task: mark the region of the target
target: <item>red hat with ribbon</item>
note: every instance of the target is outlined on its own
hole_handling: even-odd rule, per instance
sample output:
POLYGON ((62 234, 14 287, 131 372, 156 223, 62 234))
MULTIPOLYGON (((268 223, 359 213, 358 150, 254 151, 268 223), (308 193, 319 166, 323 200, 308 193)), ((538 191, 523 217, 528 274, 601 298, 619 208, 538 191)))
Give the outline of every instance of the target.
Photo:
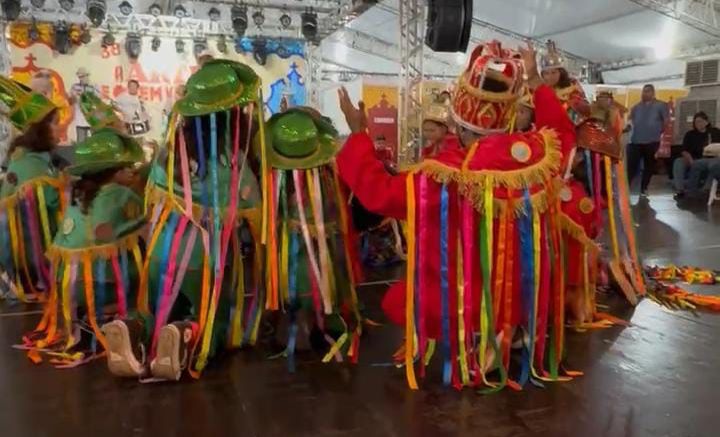
POLYGON ((515 109, 514 105, 521 93, 523 84, 524 67, 519 53, 502 48, 500 41, 492 41, 476 47, 473 51, 467 67, 460 76, 452 105, 452 116, 459 125, 480 134, 485 134, 506 131, 510 124, 515 109))

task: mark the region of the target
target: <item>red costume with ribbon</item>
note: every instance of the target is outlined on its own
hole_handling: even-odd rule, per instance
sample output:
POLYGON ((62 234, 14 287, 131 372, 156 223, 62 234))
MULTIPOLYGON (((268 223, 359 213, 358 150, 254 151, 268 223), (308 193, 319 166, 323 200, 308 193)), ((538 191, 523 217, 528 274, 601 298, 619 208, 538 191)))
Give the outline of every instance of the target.
POLYGON ((520 327, 527 333, 518 381, 520 386, 529 380, 559 379, 563 342, 563 267, 558 256, 561 250, 556 189, 562 151, 572 147, 575 141, 574 128, 552 89, 543 85, 534 92, 538 132, 505 134, 514 114, 514 104, 521 90, 523 71, 521 60, 495 42, 476 48, 460 80, 452 111, 457 125, 485 136, 467 148, 450 148, 405 173, 391 177, 373 154, 372 140, 364 133, 351 135, 337 159, 340 175, 369 210, 407 221, 408 247, 407 281, 394 285, 385 296, 382 307, 393 322, 406 325, 405 363, 410 387, 416 387, 414 358, 419 356, 421 376, 437 342, 442 352, 444 383, 455 387, 487 385, 495 390, 506 385, 520 387, 508 377, 510 346, 515 328, 520 327), (492 367, 500 368, 500 381, 489 381, 485 376, 492 367), (549 373, 542 370, 549 363, 549 373))

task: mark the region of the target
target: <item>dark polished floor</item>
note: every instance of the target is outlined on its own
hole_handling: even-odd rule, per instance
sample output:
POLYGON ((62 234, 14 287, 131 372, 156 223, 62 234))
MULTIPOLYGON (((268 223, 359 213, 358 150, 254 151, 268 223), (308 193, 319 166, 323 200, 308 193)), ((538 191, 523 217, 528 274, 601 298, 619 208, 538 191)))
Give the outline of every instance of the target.
MULTIPOLYGON (((72 370, 55 370, 47 366, 35 366, 10 346, 35 322, 37 315, 17 314, 28 308, 0 306, 0 436, 55 436, 187 436, 200 437, 223 436, 281 437, 312 436, 522 436, 567 437, 623 436, 710 437, 720 435, 720 315, 668 312, 647 299, 633 310, 621 307, 614 313, 632 319, 633 327, 569 334, 570 366, 585 372, 585 376, 568 383, 550 385, 545 389, 530 388, 520 393, 508 391, 488 396, 443 389, 434 383, 425 384, 424 390, 413 392, 406 388, 403 371, 385 365, 401 337, 398 330, 387 326, 372 329, 362 341, 360 364, 353 367, 302 360, 295 375, 288 374, 283 360, 267 361, 259 351, 239 352, 214 363, 201 380, 169 384, 148 384, 112 379, 101 362, 72 370)), ((668 195, 657 195, 633 208, 639 223, 639 245, 647 263, 675 262, 720 268, 720 204, 711 213, 701 202, 678 208, 668 195)), ((362 297, 377 319, 379 301, 385 285, 363 287, 362 297)))

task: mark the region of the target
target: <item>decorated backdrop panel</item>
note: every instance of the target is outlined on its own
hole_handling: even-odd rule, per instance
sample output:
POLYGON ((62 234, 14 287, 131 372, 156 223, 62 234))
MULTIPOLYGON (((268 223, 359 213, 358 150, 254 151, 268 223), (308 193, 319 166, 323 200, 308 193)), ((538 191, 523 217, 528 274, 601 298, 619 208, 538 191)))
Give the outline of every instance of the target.
MULTIPOLYGON (((9 31, 9 38, 13 78, 29 85, 34 74, 41 69, 48 69, 52 84, 52 98, 61 108, 61 119, 67 130, 63 143, 75 142, 74 110, 67 100, 73 84, 77 82, 76 71, 82 67, 90 71, 90 82, 98 88, 105 99, 115 99, 126 90, 127 80, 134 79, 140 83, 139 94, 150 117, 150 137, 160 141, 165 122, 165 114, 175 101, 175 89, 184 83, 197 68, 197 63, 193 53, 192 40, 185 39, 185 53, 176 53, 175 38, 161 38, 161 45, 157 51, 151 51, 151 38, 144 37, 140 57, 135 61, 129 60, 124 47, 124 36, 116 36, 116 44, 106 48, 101 46, 101 35, 93 33, 90 44, 74 42, 69 54, 60 54, 51 48, 50 32, 41 32, 40 40, 33 43, 28 39, 27 28, 15 24, 9 31)), ((230 42, 228 53, 224 55, 217 52, 214 41, 209 41, 209 51, 217 58, 226 58, 241 61, 251 66, 262 79, 266 114, 276 113, 284 105, 291 106, 305 104, 305 79, 304 44, 299 41, 269 41, 267 63, 261 67, 253 58, 251 41, 244 39, 236 41, 236 48, 230 42)))
POLYGON ((397 156, 398 128, 398 90, 396 86, 375 85, 367 82, 363 84, 363 101, 367 110, 368 128, 371 138, 377 143, 384 141, 386 147, 390 148, 395 156, 397 156))

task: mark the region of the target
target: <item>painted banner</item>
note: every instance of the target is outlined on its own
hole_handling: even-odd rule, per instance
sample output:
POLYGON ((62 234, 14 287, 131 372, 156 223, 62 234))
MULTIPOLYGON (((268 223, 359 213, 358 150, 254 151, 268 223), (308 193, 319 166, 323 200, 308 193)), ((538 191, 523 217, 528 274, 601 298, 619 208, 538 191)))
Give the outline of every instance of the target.
POLYGON ((375 85, 364 83, 362 97, 364 103, 367 111, 368 125, 369 133, 379 151, 392 159, 397 156, 398 130, 398 87, 390 86, 375 85))
MULTIPOLYGON (((29 39, 27 24, 15 24, 10 28, 9 37, 13 78, 30 86, 33 78, 40 70, 47 70, 51 85, 49 96, 61 109, 61 121, 67 130, 62 143, 69 144, 76 142, 77 134, 76 125, 80 123, 77 113, 77 107, 70 104, 71 89, 80 87, 77 74, 83 68, 89 73, 89 85, 99 91, 101 97, 108 101, 115 101, 126 93, 128 80, 137 80, 140 85, 138 95, 149 118, 150 132, 145 136, 160 141, 168 115, 186 79, 198 68, 190 39, 186 41, 184 53, 177 53, 175 39, 161 38, 161 45, 155 52, 151 48, 151 37, 142 37, 142 50, 137 60, 130 60, 125 50, 124 36, 116 36, 116 44, 106 47, 102 46, 100 33, 91 32, 92 40, 86 44, 79 43, 76 32, 71 31, 72 48, 68 54, 60 54, 52 48, 54 44, 50 33, 42 27, 34 42, 29 39)), ((253 59, 251 43, 245 39, 237 39, 234 51, 231 46, 227 54, 216 53, 214 41, 209 42, 209 51, 215 58, 227 58, 245 63, 253 68, 262 79, 266 116, 279 111, 282 106, 301 105, 305 103, 305 80, 304 44, 299 41, 272 41, 268 46, 269 55, 265 65, 260 65, 253 59)))

